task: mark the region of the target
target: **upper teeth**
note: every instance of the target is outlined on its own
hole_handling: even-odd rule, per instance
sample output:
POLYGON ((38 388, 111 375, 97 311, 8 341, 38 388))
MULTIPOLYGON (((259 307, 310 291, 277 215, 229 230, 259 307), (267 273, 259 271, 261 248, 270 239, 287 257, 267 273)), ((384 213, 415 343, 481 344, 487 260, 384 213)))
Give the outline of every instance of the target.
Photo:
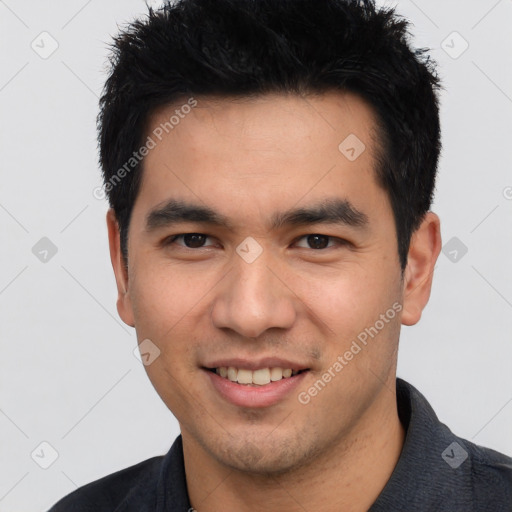
POLYGON ((264 368, 253 371, 245 369, 238 369, 234 367, 220 367, 216 369, 216 373, 222 377, 228 379, 233 382, 237 382, 241 384, 247 384, 264 385, 268 384, 272 381, 278 381, 283 378, 287 378, 298 373, 298 370, 286 369, 277 367, 273 368, 264 368))

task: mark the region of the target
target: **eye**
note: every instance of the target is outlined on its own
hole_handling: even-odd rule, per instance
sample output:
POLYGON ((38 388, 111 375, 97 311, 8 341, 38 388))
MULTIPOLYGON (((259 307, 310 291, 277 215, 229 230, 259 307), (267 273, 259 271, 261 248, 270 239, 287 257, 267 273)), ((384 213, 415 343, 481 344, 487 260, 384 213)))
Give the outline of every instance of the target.
POLYGON ((193 249, 204 247, 208 247, 214 244, 213 243, 206 245, 206 241, 210 238, 207 235, 199 233, 187 233, 185 234, 175 235, 167 240, 164 244, 169 245, 175 243, 178 245, 193 249))
POLYGON ((320 234, 309 234, 311 235, 306 235, 300 238, 296 244, 298 247, 307 248, 319 250, 334 246, 336 242, 343 245, 344 241, 340 239, 326 235, 320 234))

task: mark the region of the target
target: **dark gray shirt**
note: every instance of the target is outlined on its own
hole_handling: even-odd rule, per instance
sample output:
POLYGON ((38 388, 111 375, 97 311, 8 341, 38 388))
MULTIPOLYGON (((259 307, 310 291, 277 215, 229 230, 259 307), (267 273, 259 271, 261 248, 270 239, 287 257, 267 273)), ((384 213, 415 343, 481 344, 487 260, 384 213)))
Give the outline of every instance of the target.
MULTIPOLYGON (((401 379, 396 379, 399 417, 406 431, 406 439, 398 462, 389 480, 369 512, 512 512, 512 458, 490 449, 481 447, 454 435, 445 425, 440 422, 424 396, 413 386, 401 379)), ((165 456, 155 457, 86 485, 64 498, 51 508, 49 512, 187 512, 191 509, 186 486, 181 435, 165 456)))

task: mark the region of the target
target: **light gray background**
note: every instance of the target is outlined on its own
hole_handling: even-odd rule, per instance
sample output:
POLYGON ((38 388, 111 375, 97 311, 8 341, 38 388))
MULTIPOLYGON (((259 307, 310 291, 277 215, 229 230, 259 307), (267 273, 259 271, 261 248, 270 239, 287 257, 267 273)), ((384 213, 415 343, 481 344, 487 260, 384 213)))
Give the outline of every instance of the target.
MULTIPOLYGON (((65 0, 42 1, 0 0, 0 71, 1 146, 0 219, 2 242, 0 253, 0 512, 44 511, 59 498, 91 480, 166 451, 178 433, 177 422, 154 391, 140 362, 132 355, 136 344, 135 332, 120 321, 115 308, 116 290, 108 253, 105 223, 106 202, 93 198, 92 190, 101 184, 97 163, 95 120, 98 98, 105 76, 106 44, 120 25, 146 11, 142 0, 65 0), (43 237, 48 237, 59 251, 44 264, 33 254, 32 247, 43 237), (52 41, 40 33, 47 30, 60 46, 45 60, 31 48, 32 40, 39 51, 49 51, 52 41), (47 470, 39 466, 51 462, 52 449, 40 443, 48 442, 59 456, 47 470)), ((512 203, 511 140, 512 131, 511 0, 402 0, 392 5, 413 22, 414 45, 431 47, 446 88, 442 95, 443 150, 434 209, 441 217, 444 244, 455 236, 469 249, 466 255, 441 255, 436 270, 431 300, 419 325, 402 330, 398 375, 410 381, 426 395, 441 419, 459 436, 512 455, 512 203), (465 42, 470 46, 459 56, 465 42)))

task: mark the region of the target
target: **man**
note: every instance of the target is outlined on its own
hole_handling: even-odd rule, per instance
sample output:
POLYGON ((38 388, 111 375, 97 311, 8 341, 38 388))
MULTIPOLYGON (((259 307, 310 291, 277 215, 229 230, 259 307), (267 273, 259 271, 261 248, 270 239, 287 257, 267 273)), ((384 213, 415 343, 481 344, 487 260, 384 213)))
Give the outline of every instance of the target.
POLYGON ((156 457, 82 487, 55 505, 51 511, 307 511, 510 511, 512 507, 512 458, 458 438, 440 422, 426 400, 413 386, 395 377, 400 326, 417 324, 429 297, 434 266, 441 247, 439 218, 430 211, 440 146, 437 90, 440 86, 432 63, 422 51, 409 48, 406 22, 389 10, 378 10, 370 0, 183 0, 134 23, 117 38, 99 116, 100 156, 110 207, 107 217, 111 256, 118 289, 118 312, 125 323, 135 328, 151 383, 180 423, 181 434, 165 457, 156 457))

